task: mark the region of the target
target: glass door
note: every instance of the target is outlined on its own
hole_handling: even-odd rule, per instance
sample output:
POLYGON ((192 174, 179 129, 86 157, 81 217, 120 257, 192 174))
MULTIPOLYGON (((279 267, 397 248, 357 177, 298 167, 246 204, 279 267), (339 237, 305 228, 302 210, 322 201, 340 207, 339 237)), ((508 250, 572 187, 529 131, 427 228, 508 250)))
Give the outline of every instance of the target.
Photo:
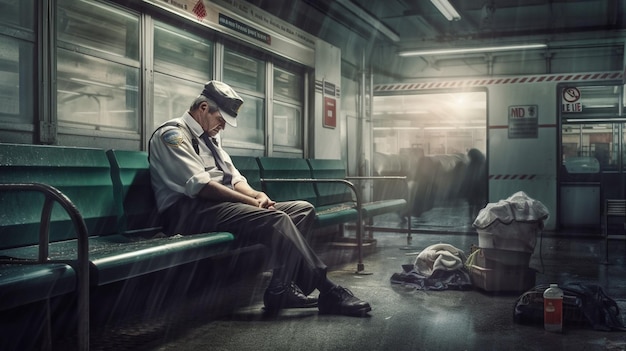
POLYGON ((619 85, 610 86, 581 86, 577 87, 565 86, 560 87, 561 101, 561 132, 560 136, 561 156, 561 166, 559 172, 559 224, 562 229, 589 230, 600 234, 603 204, 607 198, 624 198, 625 179, 624 174, 624 126, 626 118, 622 117, 623 109, 623 87, 619 85))
POLYGON ((411 228, 424 232, 466 232, 472 230, 471 225, 481 209, 487 204, 488 194, 487 163, 487 92, 482 91, 459 91, 380 95, 374 97, 372 122, 374 150, 372 164, 373 174, 379 176, 407 176, 408 189, 382 182, 374 184, 374 200, 389 198, 408 197, 409 212, 412 217, 411 228))

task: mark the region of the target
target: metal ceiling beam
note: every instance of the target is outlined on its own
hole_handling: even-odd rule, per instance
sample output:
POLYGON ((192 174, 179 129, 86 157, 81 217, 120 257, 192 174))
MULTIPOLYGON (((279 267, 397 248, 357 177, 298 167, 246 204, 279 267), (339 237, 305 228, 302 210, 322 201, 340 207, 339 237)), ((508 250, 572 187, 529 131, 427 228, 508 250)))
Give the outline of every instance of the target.
POLYGON ((337 4, 338 3, 351 12, 355 15, 360 19, 384 35, 389 39, 394 42, 398 42, 400 39, 399 35, 383 23, 378 19, 362 8, 349 0, 337 0, 337 4))

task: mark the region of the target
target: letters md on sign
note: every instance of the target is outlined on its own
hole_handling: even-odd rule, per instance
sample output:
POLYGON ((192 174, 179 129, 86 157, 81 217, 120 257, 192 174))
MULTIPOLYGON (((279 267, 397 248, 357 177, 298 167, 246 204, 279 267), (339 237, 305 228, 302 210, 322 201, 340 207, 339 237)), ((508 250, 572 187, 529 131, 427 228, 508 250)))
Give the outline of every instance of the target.
POLYGON ((508 136, 510 139, 515 138, 538 138, 538 105, 519 105, 517 106, 509 106, 508 111, 509 126, 508 131, 508 136))

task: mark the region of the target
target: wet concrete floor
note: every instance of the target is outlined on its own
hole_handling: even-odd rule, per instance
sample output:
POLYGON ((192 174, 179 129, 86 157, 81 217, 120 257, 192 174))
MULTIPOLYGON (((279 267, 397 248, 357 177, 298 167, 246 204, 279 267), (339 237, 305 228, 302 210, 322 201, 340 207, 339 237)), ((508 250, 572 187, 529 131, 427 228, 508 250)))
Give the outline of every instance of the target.
MULTIPOLYGON (((93 338, 93 350, 109 349, 112 339, 118 339, 116 349, 161 350, 455 350, 626 350, 626 332, 596 331, 587 326, 566 326, 562 334, 544 332, 542 325, 521 325, 513 322, 513 307, 520 292, 488 292, 475 288, 468 291, 449 290, 439 291, 416 290, 413 286, 390 284, 390 277, 401 270, 401 265, 412 263, 420 250, 435 243, 447 243, 467 252, 479 242, 476 233, 442 234, 433 232, 413 233, 411 246, 407 247, 405 233, 375 232, 376 245, 367 250, 364 258, 365 274, 355 274, 356 263, 353 249, 329 245, 317 247, 321 256, 328 262, 333 262, 329 275, 333 281, 352 290, 355 295, 371 303, 373 310, 366 318, 319 315, 316 309, 285 310, 278 317, 268 318, 262 312, 262 296, 269 274, 261 274, 255 279, 237 283, 223 288, 222 301, 236 301, 241 307, 215 313, 206 301, 216 302, 215 297, 200 296, 195 302, 191 300, 176 313, 138 326, 123 326, 93 338)), ((626 249, 624 241, 610 241, 609 261, 606 265, 604 240, 599 237, 581 237, 564 233, 541 233, 528 266, 536 271, 535 284, 577 282, 600 285, 615 300, 622 311, 626 310, 626 249)))

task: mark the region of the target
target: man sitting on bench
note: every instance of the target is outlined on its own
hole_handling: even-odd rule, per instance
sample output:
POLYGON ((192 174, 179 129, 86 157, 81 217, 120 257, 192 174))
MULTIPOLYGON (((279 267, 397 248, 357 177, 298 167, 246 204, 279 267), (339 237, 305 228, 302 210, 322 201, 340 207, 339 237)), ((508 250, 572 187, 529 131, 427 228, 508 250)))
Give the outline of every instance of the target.
POLYGON ((321 314, 337 314, 362 316, 371 310, 370 304, 357 298, 348 290, 331 282, 326 275, 327 267, 312 250, 305 239, 309 232, 315 218, 314 206, 305 201, 274 202, 264 192, 253 190, 233 164, 230 157, 221 147, 215 138, 228 124, 236 128, 238 111, 244 101, 231 87, 220 81, 211 81, 206 83, 202 92, 193 102, 189 110, 180 117, 166 122, 155 130, 149 142, 149 154, 151 178, 166 235, 189 234, 216 231, 231 232, 239 245, 258 243, 266 245, 272 252, 273 275, 264 296, 265 309, 269 313, 275 313, 284 308, 304 308, 317 306, 321 314), (319 299, 307 296, 316 289, 320 292, 319 299))

